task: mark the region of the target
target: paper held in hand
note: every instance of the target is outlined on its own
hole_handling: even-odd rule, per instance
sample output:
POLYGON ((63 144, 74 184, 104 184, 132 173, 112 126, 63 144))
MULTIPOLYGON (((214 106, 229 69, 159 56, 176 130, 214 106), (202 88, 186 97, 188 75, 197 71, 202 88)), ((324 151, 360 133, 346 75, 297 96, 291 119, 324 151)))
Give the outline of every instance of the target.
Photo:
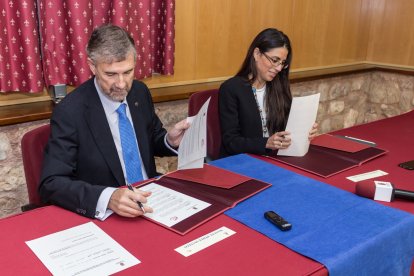
POLYGON ((319 104, 320 93, 311 95, 300 97, 293 98, 291 107, 286 128, 286 131, 290 132, 291 141, 291 145, 286 149, 282 149, 278 151, 277 155, 288 156, 304 156, 308 151, 310 142, 308 138, 311 129, 316 120, 317 113, 319 104))
POLYGON ((202 168, 204 163, 204 159, 207 154, 207 137, 206 133, 207 115, 208 106, 210 101, 210 97, 204 104, 201 108, 197 115, 187 118, 191 125, 185 132, 179 147, 178 152, 178 169, 187 169, 202 168))

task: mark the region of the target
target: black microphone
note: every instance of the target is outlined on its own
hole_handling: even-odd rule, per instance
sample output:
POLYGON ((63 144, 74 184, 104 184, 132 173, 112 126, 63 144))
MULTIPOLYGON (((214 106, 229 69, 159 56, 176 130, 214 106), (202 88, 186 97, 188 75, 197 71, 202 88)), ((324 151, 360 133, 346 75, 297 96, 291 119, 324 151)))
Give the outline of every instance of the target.
POLYGON ((394 190, 394 195, 397 199, 398 198, 409 200, 414 200, 414 192, 405 190, 395 189, 394 190))
MULTIPOLYGON (((371 181, 362 181, 357 183, 356 186, 356 193, 357 195, 373 199, 375 199, 375 195, 377 191, 377 186, 374 181, 370 180, 371 181)), ((392 184, 388 182, 391 186, 392 188, 391 193, 387 194, 387 192, 383 201, 391 202, 394 198, 398 198, 407 200, 414 201, 414 192, 405 190, 395 189, 392 185, 392 184)), ((380 184, 378 185, 384 185, 383 182, 379 182, 380 184)))

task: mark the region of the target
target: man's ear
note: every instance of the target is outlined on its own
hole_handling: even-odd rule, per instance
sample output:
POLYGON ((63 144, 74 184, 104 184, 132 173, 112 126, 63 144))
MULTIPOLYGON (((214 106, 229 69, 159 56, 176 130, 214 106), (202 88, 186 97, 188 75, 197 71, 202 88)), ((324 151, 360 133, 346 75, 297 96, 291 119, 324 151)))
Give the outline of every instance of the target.
POLYGON ((90 69, 95 76, 96 70, 96 68, 94 63, 88 56, 87 61, 87 63, 90 69))

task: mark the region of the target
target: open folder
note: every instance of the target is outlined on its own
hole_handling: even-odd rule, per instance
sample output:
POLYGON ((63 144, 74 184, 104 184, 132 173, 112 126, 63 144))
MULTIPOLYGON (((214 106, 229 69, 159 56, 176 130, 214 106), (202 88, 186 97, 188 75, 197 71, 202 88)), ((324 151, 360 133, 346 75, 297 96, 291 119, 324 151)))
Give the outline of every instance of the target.
MULTIPOLYGON (((271 186, 271 184, 260 181, 213 166, 205 164, 204 168, 196 169, 182 170, 168 174, 154 181, 140 185, 140 189, 145 189, 145 186, 153 185, 154 183, 166 188, 173 190, 195 199, 200 200, 208 204, 208 207, 171 226, 156 220, 146 217, 146 218, 171 230, 182 235, 187 233, 198 226, 229 209, 245 199, 271 186)), ((167 216, 176 219, 179 215, 179 211, 170 211, 167 216)), ((164 210, 154 210, 154 212, 163 212, 168 213, 164 210)))
POLYGON ((325 134, 320 137, 315 138, 316 141, 311 143, 308 153, 302 157, 278 156, 276 152, 271 153, 267 157, 320 176, 326 178, 346 170, 359 166, 363 163, 387 153, 388 151, 377 147, 373 147, 327 134, 325 134))

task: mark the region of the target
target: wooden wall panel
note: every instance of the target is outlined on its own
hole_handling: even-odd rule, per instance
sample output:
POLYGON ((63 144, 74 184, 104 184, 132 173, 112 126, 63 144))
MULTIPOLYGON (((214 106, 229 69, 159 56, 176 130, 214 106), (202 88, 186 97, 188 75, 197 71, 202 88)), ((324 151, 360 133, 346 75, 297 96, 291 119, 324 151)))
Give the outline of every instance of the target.
POLYGON ((237 69, 237 62, 241 57, 241 52, 239 48, 244 46, 247 42, 247 32, 249 25, 249 0, 210 0, 208 1, 197 1, 197 16, 196 27, 197 31, 196 38, 196 67, 194 68, 197 78, 211 78, 225 76, 237 69))
POLYGON ((318 0, 314 1, 300 0, 294 0, 295 5, 293 12, 293 31, 291 36, 293 43, 294 57, 293 68, 299 68, 316 67, 347 63, 360 62, 365 60, 368 37, 368 11, 362 8, 364 0, 318 0))
POLYGON ((155 87, 177 83, 181 84, 207 81, 219 79, 234 75, 238 70, 247 51, 248 46, 257 33, 265 28, 272 27, 278 28, 288 34, 292 32, 292 12, 293 2, 281 0, 208 0, 189 0, 183 1, 177 0, 176 5, 176 35, 175 72, 174 76, 157 76, 144 80, 149 85, 155 87))
POLYGON ((175 48, 175 64, 174 68, 176 75, 183 79, 191 79, 195 78, 193 69, 196 63, 195 57, 196 49, 194 46, 194 43, 196 39, 196 27, 194 23, 196 19, 196 3, 193 1, 186 1, 186 5, 180 5, 180 7, 176 9, 176 16, 179 20, 176 20, 175 29, 176 29, 175 38, 176 43, 175 48))
MULTIPOLYGON (((250 24, 249 27, 249 40, 248 44, 252 41, 255 36, 261 31, 266 28, 274 28, 278 29, 282 31, 290 37, 293 30, 293 19, 292 15, 293 9, 293 1, 277 0, 265 0, 259 1, 255 0, 251 0, 251 5, 249 17, 250 24)), ((246 44, 246 52, 248 46, 250 46, 246 44)))
POLYGON ((372 13, 370 33, 370 42, 367 55, 367 60, 372 62, 414 66, 414 18, 413 14, 414 10, 414 1, 406 0, 369 0, 370 6, 370 10, 372 13))
POLYGON ((249 45, 258 32, 268 27, 288 28, 290 15, 290 5, 282 4, 287 1, 276 0, 259 1, 245 0, 211 0, 207 1, 198 1, 197 32, 197 54, 196 52, 197 66, 195 69, 197 78, 203 78, 220 77, 234 75, 239 68, 247 51, 249 45))
MULTIPOLYGON (((414 66, 414 27, 414 1, 405 0, 241 0, 176 0, 175 72, 174 76, 156 76, 143 80, 152 88, 159 88, 219 81, 235 74, 241 64, 249 44, 256 34, 265 28, 274 27, 286 33, 292 41, 294 54, 292 68, 299 71, 304 71, 314 68, 332 67, 361 62, 386 63, 409 66, 414 66)), ((41 98, 25 94, 13 95, 0 95, 0 104, 9 101, 36 101, 41 98)))
POLYGON ((278 28, 287 34, 292 41, 294 54, 293 69, 329 66, 339 64, 361 62, 365 60, 368 40, 369 26, 369 9, 363 7, 366 0, 294 0, 290 1, 280 0, 189 0, 183 1, 177 0, 176 5, 176 44, 175 75, 170 77, 158 76, 145 80, 147 84, 155 86, 171 83, 193 83, 221 79, 233 75, 239 68, 249 45, 256 34, 265 28, 272 27, 278 28))

